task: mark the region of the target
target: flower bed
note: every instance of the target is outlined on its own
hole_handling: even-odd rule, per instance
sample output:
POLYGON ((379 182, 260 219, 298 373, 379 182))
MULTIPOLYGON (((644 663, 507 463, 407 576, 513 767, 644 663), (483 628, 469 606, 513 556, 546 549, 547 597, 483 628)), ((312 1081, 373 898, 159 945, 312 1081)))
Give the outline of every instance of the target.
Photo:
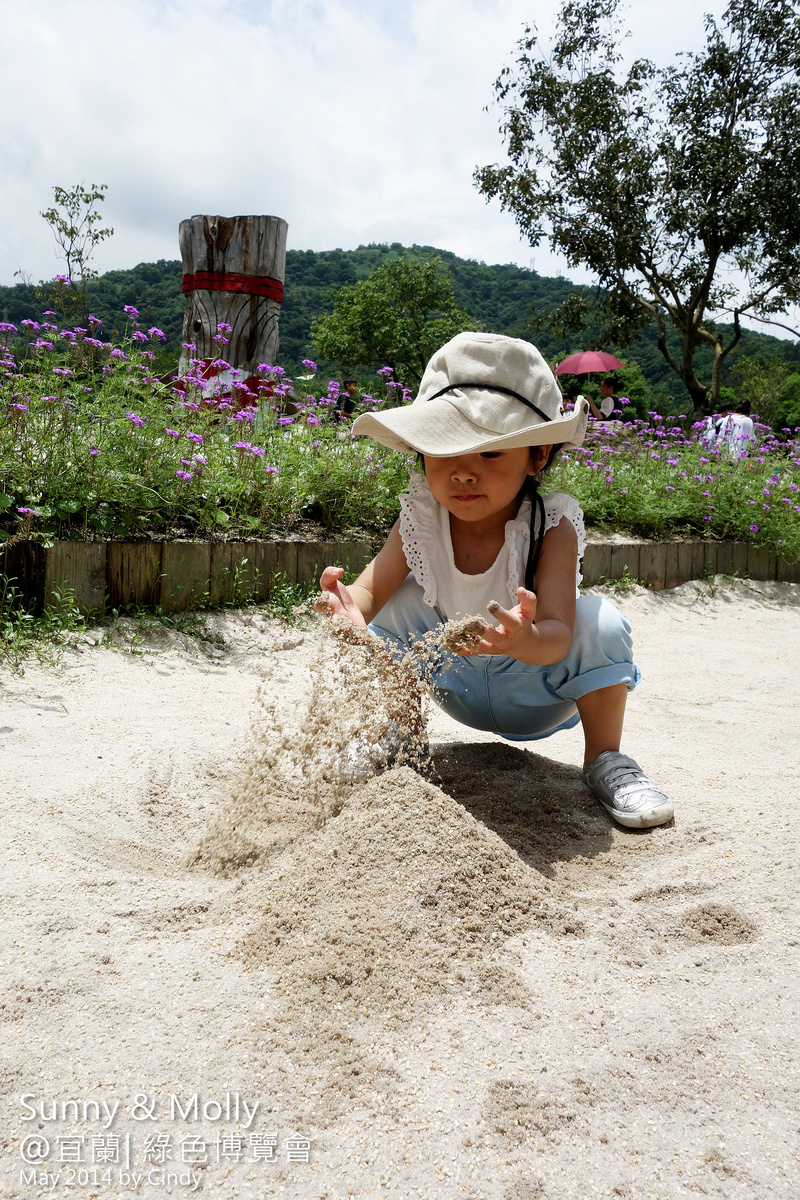
MULTIPOLYGON (((352 434, 331 419, 339 384, 309 385, 300 396, 280 368, 263 363, 254 379, 237 378, 209 396, 206 364, 193 359, 182 381, 155 378, 153 346, 162 339, 159 329, 140 330, 135 310, 129 308, 127 331, 119 346, 103 340, 98 321, 90 317, 87 328, 66 328, 48 312, 41 323, 0 324, 0 540, 195 538, 240 539, 283 536, 313 520, 332 537, 356 526, 377 540, 393 523, 412 460, 352 434)), ((750 455, 737 461, 700 445, 697 430, 652 413, 647 420, 609 425, 592 422, 585 446, 559 457, 546 484, 577 496, 591 525, 657 538, 677 535, 747 542, 794 562, 800 552, 800 447, 795 439, 780 441, 763 425, 750 455)), ((373 396, 361 402, 375 406, 409 398, 382 370, 373 396)), ((221 355, 226 343, 224 326, 216 334, 221 355)), ((231 373, 222 356, 211 368, 231 373)))

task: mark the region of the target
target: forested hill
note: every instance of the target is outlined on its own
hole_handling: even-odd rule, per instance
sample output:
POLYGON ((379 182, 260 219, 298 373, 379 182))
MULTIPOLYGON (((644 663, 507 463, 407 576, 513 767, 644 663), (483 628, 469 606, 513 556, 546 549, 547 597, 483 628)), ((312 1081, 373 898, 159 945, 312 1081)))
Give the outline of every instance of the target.
MULTIPOLYGON (((401 243, 362 246, 353 251, 287 251, 285 297, 281 312, 279 361, 291 372, 301 372, 301 359, 315 355, 309 337, 311 318, 332 308, 331 289, 368 277, 378 265, 404 252, 401 243)), ((458 304, 492 331, 531 337, 528 324, 530 309, 556 307, 574 286, 564 278, 549 278, 512 264, 488 265, 430 247, 416 247, 422 254, 438 256, 452 275, 458 304)), ((169 348, 176 352, 180 344, 184 304, 179 260, 143 263, 131 269, 108 272, 87 286, 90 310, 103 320, 105 336, 112 337, 124 328, 123 306, 130 303, 139 309, 145 326, 155 325, 165 332, 169 348)), ((620 352, 624 361, 636 360, 651 387, 676 398, 684 396, 681 385, 657 350, 654 328, 620 352)), ((799 344, 747 331, 730 358, 730 366, 742 353, 762 360, 776 356, 800 364, 799 344)), ((0 319, 17 323, 27 317, 38 319, 42 306, 31 287, 23 284, 0 288, 0 319)), ((538 333, 534 339, 547 359, 553 359, 583 348, 575 337, 563 343, 538 333)), ((710 358, 706 364, 701 350, 696 358, 700 378, 710 376, 710 358)))

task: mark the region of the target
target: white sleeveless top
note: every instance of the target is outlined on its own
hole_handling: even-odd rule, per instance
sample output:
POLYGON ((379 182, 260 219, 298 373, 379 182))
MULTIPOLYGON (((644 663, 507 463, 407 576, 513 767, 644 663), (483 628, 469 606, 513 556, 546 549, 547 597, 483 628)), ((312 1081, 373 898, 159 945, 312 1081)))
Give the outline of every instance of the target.
MULTIPOLYGON (((412 472, 408 491, 399 497, 401 506, 400 531, 405 556, 411 572, 422 588, 425 603, 441 610, 449 620, 484 614, 489 600, 496 600, 507 610, 518 604, 516 589, 523 585, 530 537, 531 499, 525 498, 516 517, 506 523, 504 544, 493 564, 487 571, 477 575, 463 573, 455 566, 448 510, 435 499, 423 474, 412 472)), ((545 516, 545 532, 558 525, 564 516, 574 525, 578 539, 578 566, 575 587, 581 583, 580 563, 586 544, 582 510, 574 498, 564 493, 555 492, 543 497, 545 516)), ((537 511, 535 531, 538 535, 540 515, 537 511)))

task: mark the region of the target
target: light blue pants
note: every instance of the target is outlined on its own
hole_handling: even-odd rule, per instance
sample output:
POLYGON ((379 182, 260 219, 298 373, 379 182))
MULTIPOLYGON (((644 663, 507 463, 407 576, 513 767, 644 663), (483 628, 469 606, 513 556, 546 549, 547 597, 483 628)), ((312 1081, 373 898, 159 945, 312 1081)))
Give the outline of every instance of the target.
MULTIPOLYGON (((434 686, 433 700, 449 715, 464 725, 498 734, 510 741, 536 740, 576 725, 580 718, 574 701, 591 692, 623 682, 632 690, 640 680, 640 673, 632 660, 631 628, 622 613, 606 600, 595 596, 578 596, 573 639, 567 655, 558 663, 535 667, 506 656, 485 655, 470 657, 445 654, 428 681, 434 686)), ((371 632, 386 642, 389 649, 408 650, 415 639, 444 622, 444 614, 424 602, 422 589, 411 573, 369 626, 371 632)))

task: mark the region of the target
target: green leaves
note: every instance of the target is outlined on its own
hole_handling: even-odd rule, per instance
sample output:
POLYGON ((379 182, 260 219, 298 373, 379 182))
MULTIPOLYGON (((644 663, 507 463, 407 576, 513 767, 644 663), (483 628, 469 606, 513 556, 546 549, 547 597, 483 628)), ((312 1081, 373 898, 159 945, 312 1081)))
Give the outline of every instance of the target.
POLYGON ((456 307, 451 276, 438 259, 408 253, 378 267, 367 280, 345 285, 335 293, 333 313, 312 321, 312 337, 317 354, 333 361, 344 373, 381 365, 391 366, 400 380, 409 384, 418 383, 430 356, 444 342, 462 330, 480 328, 480 324, 456 307))
MULTIPOLYGON (((627 341, 643 319, 657 322, 661 335, 671 322, 682 336, 681 354, 669 355, 663 335, 659 347, 698 407, 704 405, 706 388, 694 375, 694 353, 702 340, 714 345, 715 365, 711 375, 712 402, 718 394, 721 362, 741 337, 738 328, 727 339, 711 321, 715 314, 769 314, 797 298, 800 273, 800 211, 796 202, 796 182, 800 174, 800 134, 796 116, 800 103, 800 23, 797 0, 731 0, 721 25, 707 17, 707 44, 701 52, 683 54, 673 66, 661 69, 642 59, 623 71, 619 49, 625 32, 618 18, 619 0, 563 0, 551 59, 544 55, 530 32, 520 42, 515 72, 504 71, 494 87, 504 110, 501 125, 510 165, 490 165, 475 171, 478 189, 510 211, 533 246, 545 236, 572 266, 588 267, 601 286, 595 299, 606 309, 617 343, 627 341)), ((575 310, 565 316, 574 324, 575 310)))

